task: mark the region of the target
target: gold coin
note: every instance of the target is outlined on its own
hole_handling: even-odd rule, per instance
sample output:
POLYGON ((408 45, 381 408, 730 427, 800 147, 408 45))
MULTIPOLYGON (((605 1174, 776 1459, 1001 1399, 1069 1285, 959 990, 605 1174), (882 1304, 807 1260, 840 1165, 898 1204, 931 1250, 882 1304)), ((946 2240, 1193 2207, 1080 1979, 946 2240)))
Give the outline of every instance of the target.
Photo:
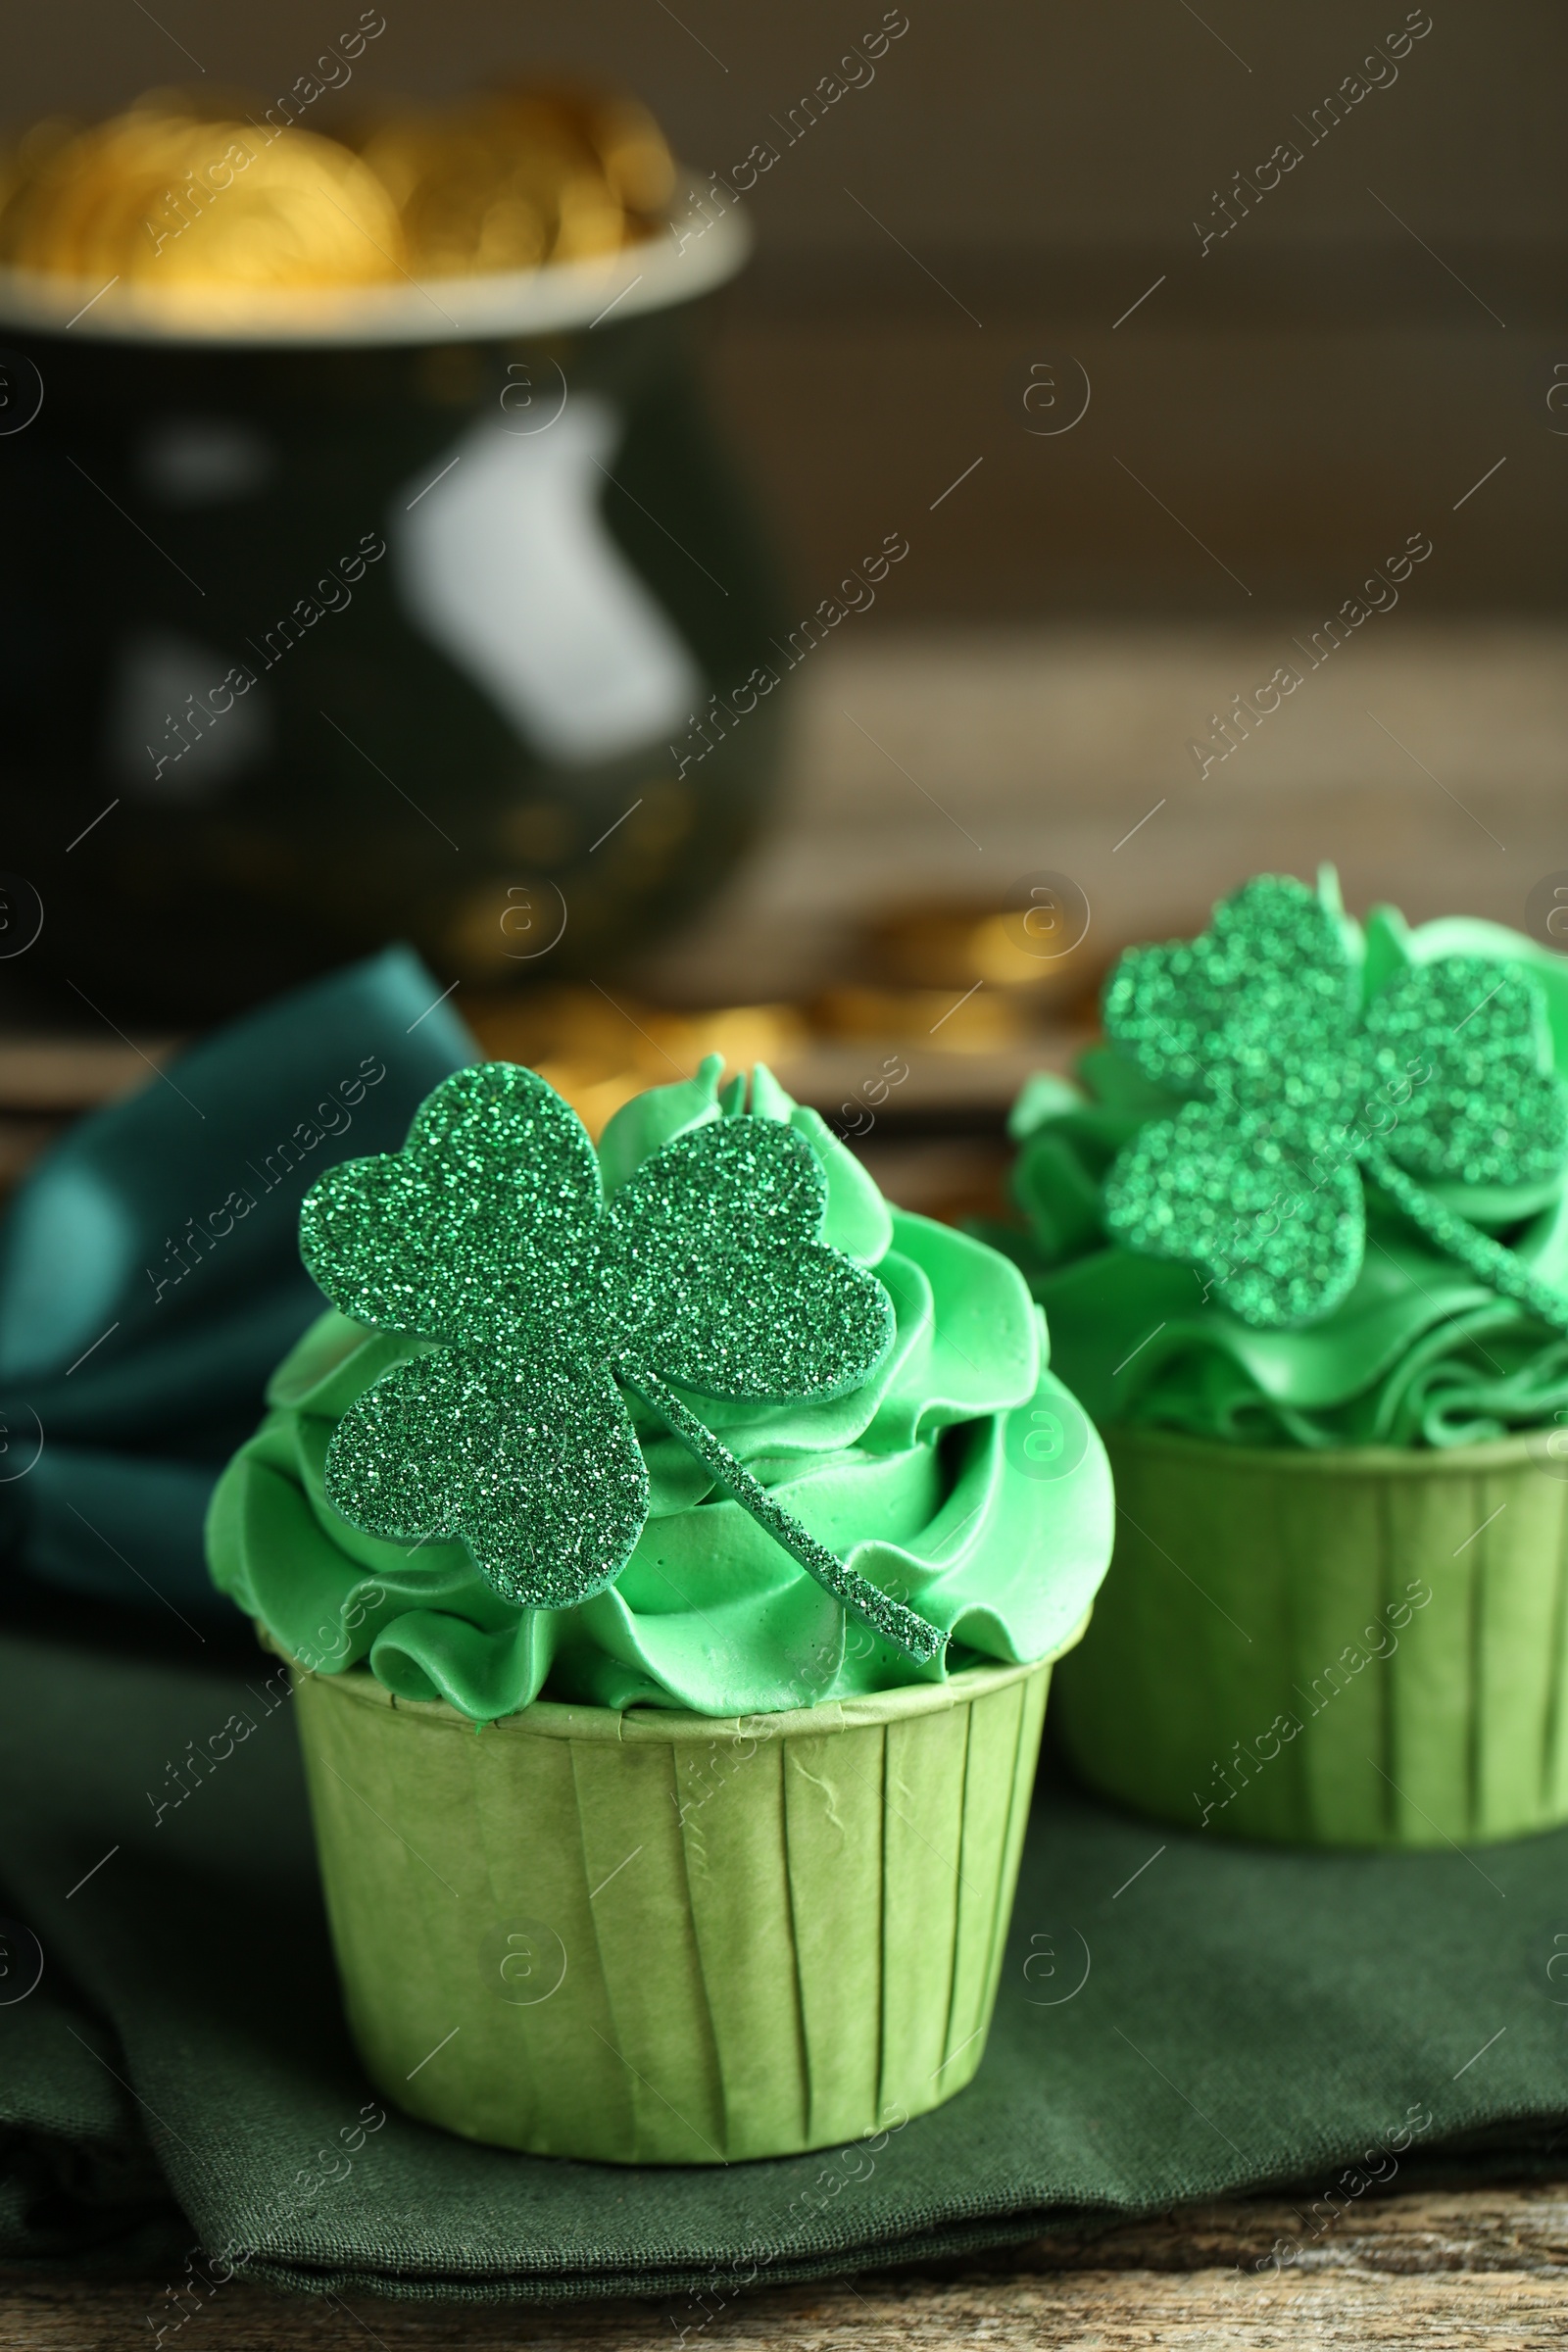
POLYGON ((529 189, 534 201, 548 207, 553 220, 550 259, 569 262, 618 251, 627 240, 625 209, 610 177, 592 130, 591 104, 575 89, 548 87, 511 93, 499 101, 497 124, 511 147, 509 186, 529 189))
POLYGON ((393 115, 363 125, 352 143, 364 162, 373 171, 400 211, 407 206, 442 149, 443 139, 432 119, 393 115))
POLYGON ((57 152, 80 135, 83 125, 75 119, 51 116, 33 124, 0 151, 0 251, 4 251, 5 220, 14 207, 23 204, 35 180, 57 152))
POLYGON ((662 216, 673 198, 676 174, 672 156, 656 120, 645 107, 629 98, 601 102, 590 109, 587 127, 612 194, 630 212, 647 216, 662 216))
POLYGON ((629 213, 661 215, 669 204, 675 185, 674 162, 654 116, 640 102, 622 95, 610 96, 582 85, 534 83, 514 85, 503 97, 516 109, 546 104, 592 156, 615 202, 629 213))
POLYGON ((363 152, 401 203, 414 267, 421 274, 449 274, 477 270, 525 269, 553 259, 573 259, 617 250, 625 239, 625 217, 582 126, 555 93, 536 90, 473 102, 414 124, 394 120, 368 139, 363 152))
POLYGON ((25 266, 78 276, 86 267, 101 210, 146 161, 149 146, 156 155, 159 134, 165 126, 148 120, 132 124, 124 118, 88 128, 42 157, 8 211, 3 225, 7 258, 25 266))
POLYGON ((563 262, 599 257, 618 251, 625 242, 625 215, 604 178, 583 172, 562 182, 557 192, 557 228, 550 258, 563 262))
POLYGON ((99 132, 89 127, 51 141, 39 141, 35 131, 20 144, 16 176, 0 220, 0 259, 25 269, 74 270, 71 245, 56 224, 56 216, 66 213, 73 191, 92 182, 101 146, 99 132))
MULTIPOLYGON (((296 127, 261 147, 258 134, 239 124, 226 152, 235 165, 234 174, 175 243, 158 252, 157 262, 172 261, 175 282, 263 286, 323 286, 385 282, 405 275, 405 239, 396 208, 384 186, 361 160, 340 144, 296 127), (239 169, 235 149, 253 158, 239 169)), ((213 135, 206 130, 191 133, 190 156, 212 156, 213 135)))
POLYGON ((172 290, 196 287, 323 286, 382 282, 402 274, 404 241, 401 224, 387 191, 362 161, 336 142, 294 126, 270 139, 249 122, 166 124, 109 199, 100 202, 88 272, 99 267, 172 290))
MULTIPOLYGON (((229 143, 230 126, 158 117, 149 112, 130 114, 101 127, 88 154, 78 159, 69 184, 58 189, 48 207, 45 228, 56 257, 53 266, 79 276, 133 278, 152 268, 172 238, 178 240, 210 202, 205 176, 229 143)), ((176 272, 167 261, 157 274, 165 283, 176 272)))

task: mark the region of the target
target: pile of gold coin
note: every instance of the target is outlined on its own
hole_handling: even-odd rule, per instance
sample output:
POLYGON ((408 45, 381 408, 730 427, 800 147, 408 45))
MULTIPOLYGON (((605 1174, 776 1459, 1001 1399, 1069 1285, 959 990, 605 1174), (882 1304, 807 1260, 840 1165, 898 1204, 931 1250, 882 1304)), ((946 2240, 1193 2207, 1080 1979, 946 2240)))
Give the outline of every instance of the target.
POLYGON ((1087 903, 1082 909, 1082 930, 1075 909, 1059 906, 1042 906, 1034 897, 1007 907, 958 901, 935 900, 890 909, 865 926, 861 956, 871 977, 885 986, 927 991, 969 990, 983 983, 994 1004, 999 991, 1030 1019, 1046 1013, 1057 1018, 1093 1017, 1101 983, 1114 957, 1090 929, 1087 903))
POLYGON ((241 97, 155 90, 110 120, 89 125, 53 118, 26 129, 0 158, 0 264, 99 283, 116 279, 141 290, 330 288, 512 270, 612 255, 655 232, 674 191, 674 166, 657 122, 635 101, 548 85, 516 86, 435 110, 384 112, 331 137, 241 97))
POLYGON ((706 1054, 720 1053, 730 1073, 759 1061, 786 1070, 811 1050, 811 1029, 801 1008, 780 1003, 727 1007, 686 1014, 652 1004, 618 989, 613 997, 597 988, 567 985, 489 998, 471 991, 464 1000, 465 1016, 489 1057, 524 1062, 538 1069, 570 1103, 595 1137, 617 1108, 642 1089, 691 1077, 706 1054))

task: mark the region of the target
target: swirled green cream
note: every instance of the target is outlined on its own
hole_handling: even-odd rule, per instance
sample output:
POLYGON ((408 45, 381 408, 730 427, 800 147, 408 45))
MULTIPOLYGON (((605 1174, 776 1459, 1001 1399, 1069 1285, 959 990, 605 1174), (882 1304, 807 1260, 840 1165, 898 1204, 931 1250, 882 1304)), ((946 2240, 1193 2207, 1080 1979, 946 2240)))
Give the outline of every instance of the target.
MULTIPOLYGON (((1220 1441, 1266 1446, 1446 1447, 1497 1439, 1568 1411, 1568 1341, 1439 1250, 1370 1186, 1365 1256, 1351 1290, 1329 1312, 1290 1328, 1260 1328, 1228 1309, 1195 1266, 1141 1253, 1108 1241, 1103 1183, 1120 1151, 1148 1122, 1166 1118, 1181 1105, 1150 1082, 1123 1049, 1100 1045, 1080 1058, 1077 1085, 1047 1075, 1031 1081, 1013 1109, 1012 1130, 1021 1143, 1011 1184, 1027 1230, 987 1229, 990 1240, 1013 1253, 1049 1316, 1056 1367, 1099 1424, 1159 1424, 1220 1441)), ((1396 909, 1375 908, 1362 928, 1341 916, 1363 1004, 1406 971, 1457 956, 1535 975, 1544 1002, 1546 1058, 1560 1079, 1568 1075, 1568 961, 1510 929, 1475 918, 1449 917, 1409 930, 1396 909)), ((1514 1188, 1461 1181, 1429 1188, 1443 1203, 1504 1244, 1544 1282, 1568 1292, 1568 1166, 1514 1188)))
MULTIPOLYGON (((480 1575, 463 1543, 403 1545, 366 1536, 337 1514, 323 1492, 325 1453, 338 1418, 372 1381, 426 1343, 373 1334, 333 1310, 314 1324, 272 1378, 266 1420, 223 1472, 209 1520, 213 1578, 292 1657, 321 1672, 364 1665, 400 1697, 446 1700, 478 1722, 513 1713, 540 1696, 617 1708, 653 1704, 719 1716, 777 1711, 935 1680, 978 1661, 1028 1662, 1054 1654, 1081 1625, 1109 1557, 1112 1512, 1109 1474, 1098 1434, 1047 1364, 1046 1323, 1015 1264, 978 1240, 890 1206, 821 1119, 757 1070, 750 1112, 789 1121, 817 1152, 829 1189, 822 1238, 876 1272, 896 1307, 896 1335, 871 1378, 847 1396, 790 1406, 685 1399, 762 1485, 822 1543, 949 1634, 949 1650, 924 1668, 857 1623, 628 1396, 653 1493, 649 1522, 616 1583, 574 1608, 527 1610, 502 1598, 480 1575)), ((689 1082, 649 1091, 615 1114, 598 1148, 607 1188, 686 1128, 739 1111, 741 1093, 717 1094, 717 1060, 689 1082)))

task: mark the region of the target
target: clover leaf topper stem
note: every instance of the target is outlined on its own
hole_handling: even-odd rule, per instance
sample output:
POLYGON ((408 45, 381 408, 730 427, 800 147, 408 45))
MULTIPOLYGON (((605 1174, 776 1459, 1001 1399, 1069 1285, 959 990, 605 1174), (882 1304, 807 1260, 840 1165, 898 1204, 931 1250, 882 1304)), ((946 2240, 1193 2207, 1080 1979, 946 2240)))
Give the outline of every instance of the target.
POLYGON ((852 1615, 924 1665, 942 1653, 949 1637, 838 1558, 788 1513, 665 1384, 647 1368, 623 1360, 616 1367, 617 1375, 640 1396, 670 1432, 714 1478, 721 1487, 852 1615))
MULTIPOLYGON (((1506 1248, 1437 1200, 1398 1167, 1377 1136, 1362 1135, 1348 1145, 1346 1154, 1438 1249, 1475 1275, 1487 1287, 1526 1307, 1547 1326, 1568 1334, 1568 1296, 1534 1273, 1513 1250, 1506 1248)), ((1218 1269, 1222 1276, 1249 1262, 1245 1250, 1233 1248, 1218 1269)), ((1300 1212, 1299 1195, 1282 1214, 1286 1219, 1300 1212)), ((1213 1274, 1203 1293, 1205 1299, 1217 1277, 1213 1274)))
POLYGON ((1394 1163, 1385 1150, 1375 1143, 1366 1143, 1355 1152, 1363 1170, 1424 1234, 1490 1288, 1527 1307, 1549 1327, 1568 1334, 1568 1296, 1532 1272, 1514 1251, 1485 1234, 1432 1197, 1394 1163))

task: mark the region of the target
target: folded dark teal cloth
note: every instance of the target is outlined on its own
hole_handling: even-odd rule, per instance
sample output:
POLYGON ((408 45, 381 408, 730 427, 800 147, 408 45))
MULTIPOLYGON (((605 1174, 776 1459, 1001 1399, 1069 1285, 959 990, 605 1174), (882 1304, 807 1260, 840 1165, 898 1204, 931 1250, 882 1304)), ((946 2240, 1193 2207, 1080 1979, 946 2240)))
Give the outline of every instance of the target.
POLYGON ((343 1158, 400 1147, 416 1104, 446 1075, 479 1055, 427 970, 406 950, 394 950, 291 995, 212 1036, 172 1062, 137 1093, 77 1123, 28 1177, 0 1229, 0 1563, 49 1587, 196 1617, 233 1614, 207 1578, 200 1532, 217 1470, 258 1423, 267 1377, 322 1305, 298 1257, 297 1217, 301 1197, 322 1168, 343 1158))
POLYGON ((1430 2174, 1436 2155, 1463 2143, 1470 2170, 1558 2169, 1568 2107, 1568 1832, 1478 1852, 1369 1856, 1276 1851, 1143 1824, 1054 1787, 1045 1790, 1028 1841, 992 2037, 977 2081, 948 2104, 869 2142, 786 2161, 646 2171, 522 2156, 466 2142, 400 2117, 366 2082, 344 2028, 318 1888, 286 1678, 270 1658, 237 1674, 121 1657, 15 1633, 0 1640, 0 1884, 43 1950, 43 1979, 20 1999, 28 1967, 0 1984, 0 2254, 55 2263, 67 2251, 148 2260, 158 2172, 182 2219, 165 2292, 148 2296, 152 2334, 220 2300, 231 2273, 310 2290, 546 2299, 629 2293, 662 2296, 674 2338, 694 2345, 747 2284, 839 2274, 1239 2190, 1306 2182, 1277 2258, 1285 2269, 1320 2255, 1345 2206, 1430 2174), (169 1769, 239 1709, 257 1728, 175 1808, 169 1769))

